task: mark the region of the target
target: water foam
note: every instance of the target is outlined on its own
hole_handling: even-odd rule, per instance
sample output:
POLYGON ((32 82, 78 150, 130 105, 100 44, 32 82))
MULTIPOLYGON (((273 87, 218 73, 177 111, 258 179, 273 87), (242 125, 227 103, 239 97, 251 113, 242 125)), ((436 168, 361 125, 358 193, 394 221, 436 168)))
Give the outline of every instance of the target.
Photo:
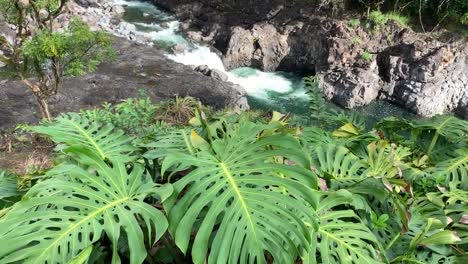
POLYGON ((280 94, 290 94, 299 97, 306 93, 299 91, 294 91, 294 81, 280 74, 264 72, 251 68, 242 68, 234 70, 230 72, 226 71, 221 58, 207 46, 198 45, 194 45, 183 36, 179 31, 180 23, 167 14, 161 11, 149 2, 114 0, 114 4, 126 5, 132 7, 138 8, 144 12, 152 13, 157 19, 167 21, 167 27, 163 28, 160 24, 154 23, 146 23, 136 22, 135 25, 146 30, 140 32, 154 41, 160 41, 173 46, 177 44, 182 44, 186 49, 184 52, 176 54, 167 54, 168 58, 181 64, 194 66, 205 65, 212 69, 216 69, 223 72, 227 75, 230 82, 241 85, 246 91, 248 95, 266 100, 270 100, 269 96, 273 93, 280 94))

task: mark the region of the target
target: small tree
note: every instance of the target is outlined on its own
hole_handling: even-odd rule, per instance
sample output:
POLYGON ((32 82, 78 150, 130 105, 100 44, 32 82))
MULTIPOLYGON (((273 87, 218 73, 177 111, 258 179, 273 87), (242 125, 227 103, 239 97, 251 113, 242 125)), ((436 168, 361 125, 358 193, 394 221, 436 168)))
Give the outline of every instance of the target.
POLYGON ((20 79, 35 96, 43 118, 51 120, 48 102, 49 98, 57 93, 62 85, 64 76, 79 76, 94 71, 99 64, 113 57, 114 53, 112 49, 112 38, 106 33, 99 31, 92 32, 87 24, 76 18, 71 19, 67 25, 60 25, 57 20, 65 6, 68 0, 0 0, 0 13, 8 23, 14 25, 15 31, 13 37, 0 36, 0 47, 7 52, 0 56, 0 60, 12 66, 20 79))

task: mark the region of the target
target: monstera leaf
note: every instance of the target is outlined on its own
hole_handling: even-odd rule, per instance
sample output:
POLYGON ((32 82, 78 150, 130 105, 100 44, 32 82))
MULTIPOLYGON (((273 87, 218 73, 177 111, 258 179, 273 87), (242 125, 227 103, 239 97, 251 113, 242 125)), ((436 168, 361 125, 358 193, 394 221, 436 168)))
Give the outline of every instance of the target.
POLYGON ((468 190, 468 149, 460 149, 455 151, 455 157, 444 161, 437 164, 435 167, 430 169, 429 172, 438 177, 444 178, 451 188, 455 189, 468 190))
POLYGON ((457 118, 453 116, 436 116, 431 119, 427 120, 423 120, 417 121, 412 124, 413 132, 418 138, 417 139, 424 141, 425 138, 428 138, 427 143, 425 148, 428 155, 431 155, 440 140, 439 141, 440 137, 443 137, 449 141, 457 143, 461 141, 467 142, 468 128, 468 121, 462 120, 457 118))
POLYGON ((413 129, 420 131, 430 131, 434 132, 434 135, 439 135, 451 140, 456 141, 463 139, 467 140, 466 139, 466 135, 468 134, 468 121, 462 120, 453 116, 447 116, 439 115, 441 116, 436 116, 428 120, 421 120, 417 121, 412 124, 413 129))
POLYGON ((112 263, 121 263, 116 249, 118 242, 124 232, 129 246, 131 263, 142 263, 147 254, 144 243, 144 232, 140 226, 143 222, 150 242, 154 243, 164 234, 168 224, 164 215, 158 210, 144 202, 145 198, 158 192, 164 197, 170 194, 171 189, 158 188, 143 172, 144 168, 136 164, 129 173, 124 163, 119 160, 112 160, 112 166, 108 165, 98 157, 79 155, 80 162, 90 164, 90 170, 85 170, 76 165, 64 164, 57 167, 52 172, 55 176, 36 185, 25 195, 22 201, 16 204, 0 221, 0 263, 66 263, 75 258, 104 235, 108 237, 113 246, 113 254, 112 263))
POLYGON ((316 204, 314 190, 317 186, 317 179, 310 169, 308 157, 303 153, 297 140, 291 136, 280 134, 257 138, 268 126, 248 122, 237 124, 230 124, 224 137, 213 139, 211 143, 196 134, 192 134, 193 145, 199 150, 192 155, 185 153, 172 153, 163 161, 163 172, 180 164, 184 167, 192 166, 193 170, 174 184, 175 193, 165 205, 169 220, 171 231, 179 248, 185 253, 188 249, 191 236, 195 235, 191 254, 195 263, 267 263, 265 253, 273 257, 275 263, 293 263, 296 258, 304 253, 310 243, 310 232, 314 223, 313 208, 316 204), (287 163, 294 163, 294 166, 274 162, 279 156, 288 159, 287 163))
POLYGON ((313 152, 312 156, 313 158, 312 162, 318 171, 319 175, 324 178, 339 180, 341 179, 358 178, 361 176, 365 168, 364 163, 357 157, 346 148, 342 146, 338 146, 333 144, 328 144, 326 145, 318 146, 313 152))
POLYGON ((353 203, 351 193, 344 190, 336 192, 331 192, 324 194, 320 200, 317 212, 319 216, 319 226, 317 231, 313 233, 313 240, 307 263, 351 263, 355 264, 370 263, 381 263, 379 254, 380 246, 375 236, 352 210, 336 209, 336 207, 341 207, 344 205, 353 203))
POLYGON ((49 136, 54 142, 66 145, 68 151, 73 152, 77 149, 85 149, 98 155, 102 159, 118 159, 124 161, 130 161, 133 159, 130 154, 137 149, 129 143, 133 140, 122 131, 117 129, 111 124, 105 124, 91 120, 85 117, 75 113, 61 115, 53 122, 32 128, 35 132, 49 136))
POLYGON ((5 198, 7 198, 19 195, 17 184, 17 181, 15 176, 7 172, 0 169, 0 201, 5 198))
POLYGON ((189 154, 194 152, 193 146, 190 141, 190 131, 183 129, 176 129, 160 135, 155 138, 157 139, 153 142, 143 146, 149 149, 144 155, 144 157, 151 160, 158 159, 164 157, 169 153, 174 152, 183 152, 189 154))

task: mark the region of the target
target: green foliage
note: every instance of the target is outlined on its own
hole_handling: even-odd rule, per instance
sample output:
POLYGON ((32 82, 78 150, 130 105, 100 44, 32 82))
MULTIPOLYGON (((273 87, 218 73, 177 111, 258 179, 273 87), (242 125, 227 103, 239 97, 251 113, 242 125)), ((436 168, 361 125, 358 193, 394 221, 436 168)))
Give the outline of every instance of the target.
POLYGON ((306 86, 309 99, 310 119, 313 124, 320 127, 325 128, 329 128, 333 129, 346 124, 351 123, 359 128, 364 128, 364 119, 355 112, 346 112, 340 109, 334 108, 333 109, 332 105, 327 103, 324 97, 322 90, 320 86, 320 79, 316 76, 313 76, 304 78, 304 82, 306 86))
POLYGON ((16 201, 15 197, 20 196, 20 192, 17 185, 17 181, 16 176, 0 169, 0 217, 1 217, 3 208, 10 205, 16 201))
POLYGON ((368 19, 372 22, 378 27, 384 26, 388 21, 390 19, 380 11, 376 10, 377 11, 373 11, 369 14, 368 19))
POLYGON ((369 62, 373 60, 373 55, 367 51, 364 51, 360 56, 363 61, 369 62))
POLYGON ((122 131, 114 128, 113 124, 96 122, 87 118, 74 113, 65 114, 57 118, 55 122, 49 123, 33 128, 33 131, 41 134, 48 135, 54 142, 66 145, 62 149, 66 152, 72 152, 76 149, 83 148, 90 151, 104 160, 111 159, 119 159, 125 161, 133 160, 132 154, 137 149, 128 143, 133 140, 122 131))
MULTIPOLYGON (((31 39, 27 41, 22 49, 25 59, 33 61, 36 66, 38 65, 42 68, 42 72, 47 71, 51 62, 62 65, 62 71, 69 76, 79 76, 94 71, 99 64, 113 57, 114 53, 111 47, 112 41, 110 36, 106 33, 99 31, 91 31, 88 25, 78 19, 71 20, 69 29, 64 32, 51 32, 47 29, 44 29, 35 34, 31 39)), ((35 66, 31 64, 30 67, 35 66)), ((33 68, 37 71, 39 69, 33 68)))
POLYGON ((358 19, 350 19, 348 22, 348 26, 352 27, 353 28, 358 27, 360 24, 360 20, 358 19))
POLYGON ((317 211, 319 218, 319 227, 315 234, 312 244, 310 263, 382 263, 379 259, 379 254, 377 249, 379 248, 377 239, 374 235, 364 223, 352 210, 340 209, 343 205, 352 203, 352 194, 343 190, 336 192, 328 192, 324 194, 320 201, 317 211))
POLYGON ((400 25, 400 26, 407 27, 409 23, 409 18, 398 13, 392 12, 385 14, 387 17, 389 21, 393 21, 400 25))
POLYGON ((315 175, 308 171, 308 158, 300 149, 299 142, 290 136, 281 134, 257 138, 270 127, 241 120, 239 124, 228 125, 225 136, 203 139, 193 131, 191 137, 192 144, 197 150, 194 154, 172 153, 165 159, 162 169, 163 173, 170 167, 193 167, 193 171, 174 184, 175 195, 164 205, 169 214, 170 229, 175 238, 175 242, 184 253, 188 249, 191 231, 196 232, 192 253, 194 263, 204 263, 207 257, 209 263, 246 263, 250 262, 266 263, 264 252, 268 253, 279 263, 290 263, 296 259, 300 253, 306 251, 310 242, 308 232, 315 221, 310 212, 316 204, 313 188, 317 185, 315 175), (280 157, 289 159, 301 166, 288 166, 274 161, 280 157), (268 206, 263 202, 267 199, 271 202, 268 206), (195 229, 194 224, 199 221, 199 227, 195 229), (210 234, 215 234, 210 240, 210 234), (184 189, 186 194, 181 195, 184 189))
POLYGON ((26 194, 23 201, 16 204, 0 222, 0 235, 2 239, 0 243, 0 260, 4 263, 17 261, 49 263, 64 263, 78 255, 82 251, 100 239, 104 233, 111 242, 114 252, 112 259, 112 263, 119 263, 119 257, 116 250, 118 245, 119 239, 124 233, 129 245, 131 263, 142 263, 147 253, 145 247, 143 238, 145 233, 139 223, 144 223, 148 239, 154 244, 164 233, 168 225, 163 213, 143 202, 145 198, 157 192, 157 188, 150 178, 143 176, 143 167, 136 165, 128 173, 125 167, 125 163, 117 159, 112 161, 112 168, 97 156, 92 155, 80 154, 77 160, 91 166, 92 172, 72 164, 64 164, 57 167, 49 174, 51 178, 36 185, 26 194))
POLYGON ((16 203, 19 194, 15 176, 0 171, 0 197, 8 207, 0 211, 0 263, 215 263, 397 263, 465 263, 468 247, 468 223, 466 217, 468 198, 467 122, 451 116, 439 116, 432 119, 408 121, 394 118, 383 120, 370 131, 349 121, 349 115, 334 114, 323 107, 323 118, 330 119, 324 127, 311 126, 301 129, 289 124, 287 115, 274 113, 267 119, 251 120, 252 115, 225 112, 207 116, 202 109, 196 109, 188 125, 183 127, 149 125, 143 120, 154 120, 155 111, 160 108, 143 99, 127 101, 107 109, 60 116, 56 120, 32 128, 60 144, 56 149, 61 154, 56 166, 48 172, 16 203), (149 127, 153 128, 141 137, 136 131, 149 127), (116 118, 139 119, 134 122, 117 122, 116 118))
POLYGON ((33 0, 20 1, 0 0, 0 16, 10 23, 15 26, 15 35, 11 38, 0 36, 0 47, 6 51, 0 56, 0 60, 13 68, 17 76, 28 89, 32 92, 36 99, 43 119, 51 120, 48 102, 49 97, 57 94, 62 85, 64 76, 77 76, 95 71, 97 66, 104 61, 112 59, 115 55, 112 49, 112 38, 106 33, 99 31, 91 31, 88 25, 77 18, 70 19, 69 23, 59 23, 58 19, 62 14, 68 0, 33 0))

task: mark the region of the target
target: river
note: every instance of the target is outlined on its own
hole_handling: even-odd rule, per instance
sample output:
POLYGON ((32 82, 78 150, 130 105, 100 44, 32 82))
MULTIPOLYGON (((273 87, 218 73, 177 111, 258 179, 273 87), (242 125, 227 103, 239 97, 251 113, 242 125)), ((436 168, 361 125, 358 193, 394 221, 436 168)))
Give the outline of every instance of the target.
MULTIPOLYGON (((217 53, 213 52, 208 46, 190 41, 179 28, 179 22, 171 15, 159 9, 150 2, 141 1, 113 0, 115 4, 126 6, 126 11, 123 17, 124 21, 134 24, 139 32, 145 35, 153 41, 156 47, 166 50, 168 58, 186 65, 206 65, 212 69, 220 70, 228 76, 230 82, 241 85, 246 91, 249 97, 249 102, 252 108, 257 108, 301 115, 308 114, 308 98, 302 76, 284 72, 264 72, 257 69, 245 67, 227 71, 224 66, 222 60, 217 53), (174 54, 170 49, 176 45, 181 45, 185 47, 184 53, 174 54)), ((369 105, 355 110, 368 119, 379 120, 388 116, 398 116, 410 118, 415 116, 401 108, 384 101, 377 101, 369 105)), ((337 107, 331 103, 329 107, 337 107)))

